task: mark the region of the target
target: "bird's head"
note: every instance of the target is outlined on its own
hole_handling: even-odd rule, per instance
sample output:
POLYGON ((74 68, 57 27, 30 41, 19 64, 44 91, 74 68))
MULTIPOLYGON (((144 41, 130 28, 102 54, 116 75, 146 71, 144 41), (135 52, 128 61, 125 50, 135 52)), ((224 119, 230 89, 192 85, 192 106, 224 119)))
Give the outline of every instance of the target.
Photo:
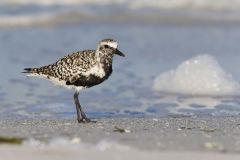
POLYGON ((125 57, 125 56, 122 52, 118 50, 118 44, 115 40, 111 39, 104 39, 102 40, 101 40, 98 46, 98 51, 104 54, 110 54, 114 55, 114 54, 125 57))

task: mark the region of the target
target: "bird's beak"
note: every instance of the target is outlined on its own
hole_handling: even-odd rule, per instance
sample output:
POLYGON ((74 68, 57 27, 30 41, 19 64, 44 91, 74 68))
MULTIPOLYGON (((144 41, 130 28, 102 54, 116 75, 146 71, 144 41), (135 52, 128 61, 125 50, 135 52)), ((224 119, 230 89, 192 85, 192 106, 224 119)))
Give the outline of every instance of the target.
POLYGON ((114 53, 120 56, 125 57, 125 56, 122 52, 117 49, 116 48, 116 53, 114 53))

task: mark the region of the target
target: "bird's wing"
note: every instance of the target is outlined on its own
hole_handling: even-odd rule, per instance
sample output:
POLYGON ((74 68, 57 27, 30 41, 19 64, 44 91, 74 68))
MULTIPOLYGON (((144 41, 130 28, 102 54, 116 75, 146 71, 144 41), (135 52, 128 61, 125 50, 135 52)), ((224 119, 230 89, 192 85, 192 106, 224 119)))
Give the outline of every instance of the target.
POLYGON ((93 50, 87 50, 83 51, 77 52, 66 56, 55 63, 57 70, 57 77, 61 77, 63 80, 72 82, 79 78, 80 75, 85 73, 94 65, 95 61, 95 51, 93 50))
POLYGON ((75 74, 77 75, 73 75, 73 76, 69 78, 69 82, 72 83, 76 82, 77 80, 81 78, 81 74, 75 74))

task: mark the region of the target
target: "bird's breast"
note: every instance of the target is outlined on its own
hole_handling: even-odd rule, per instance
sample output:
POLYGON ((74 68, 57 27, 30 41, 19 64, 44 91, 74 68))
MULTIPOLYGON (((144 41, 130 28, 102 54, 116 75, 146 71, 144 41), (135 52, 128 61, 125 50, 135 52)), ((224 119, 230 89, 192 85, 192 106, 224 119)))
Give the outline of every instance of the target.
POLYGON ((111 66, 100 64, 102 65, 96 65, 94 66, 86 72, 80 74, 78 78, 73 82, 69 82, 69 81, 66 83, 67 85, 82 86, 86 88, 88 88, 96 85, 101 83, 107 79, 111 75, 112 71, 112 66, 110 65, 111 66))
POLYGON ((84 76, 89 77, 92 75, 97 76, 95 77, 103 78, 106 74, 104 68, 102 64, 97 64, 92 67, 87 71, 83 73, 84 76))

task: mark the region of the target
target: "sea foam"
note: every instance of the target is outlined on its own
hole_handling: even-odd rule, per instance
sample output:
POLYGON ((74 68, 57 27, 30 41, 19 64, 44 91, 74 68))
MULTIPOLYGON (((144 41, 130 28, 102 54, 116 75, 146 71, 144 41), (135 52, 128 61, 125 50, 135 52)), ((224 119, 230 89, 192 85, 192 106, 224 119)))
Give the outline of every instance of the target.
POLYGON ((153 86, 153 90, 160 92, 175 93, 179 94, 196 95, 222 96, 228 96, 239 95, 239 91, 240 87, 239 83, 235 80, 234 80, 232 76, 224 71, 214 57, 207 55, 200 55, 185 61, 179 65, 176 69, 165 72, 155 78, 153 86))
POLYGON ((84 142, 83 143, 80 137, 66 138, 68 137, 56 137, 52 139, 50 139, 47 141, 42 141, 35 139, 29 139, 24 141, 23 145, 26 146, 35 147, 43 149, 51 149, 49 148, 56 149, 61 149, 59 148, 66 149, 82 149, 80 150, 86 149, 92 151, 104 151, 113 150, 128 151, 134 148, 131 147, 126 145, 120 144, 117 142, 109 140, 105 140, 103 139, 96 143, 97 144, 92 144, 84 142))
POLYGON ((30 5, 28 4, 37 5, 42 5, 46 6, 53 5, 90 5, 88 4, 95 5, 123 5, 133 9, 144 8, 175 9, 201 10, 216 11, 239 11, 240 5, 240 1, 238 0, 156 0, 130 0, 132 1, 126 0, 57 0, 59 1, 53 0, 43 0, 39 1, 33 0, 1 0, 0 3, 2 5, 30 5))
POLYGON ((135 22, 133 21, 139 22, 139 20, 150 23, 154 22, 154 23, 165 20, 172 20, 175 22, 176 18, 180 21, 207 20, 207 22, 216 21, 220 21, 235 22, 240 20, 239 12, 240 10, 240 0, 156 0, 102 0, 27 0, 0 0, 0 27, 18 27, 41 26, 58 25, 66 23, 72 23, 88 21, 93 21, 97 19, 100 21, 118 22, 135 22), (118 10, 124 10, 124 18, 122 17, 122 13, 118 10), (13 8, 19 8, 15 10, 13 15, 13 12, 13 8), (36 10, 33 10, 33 5, 36 10))

